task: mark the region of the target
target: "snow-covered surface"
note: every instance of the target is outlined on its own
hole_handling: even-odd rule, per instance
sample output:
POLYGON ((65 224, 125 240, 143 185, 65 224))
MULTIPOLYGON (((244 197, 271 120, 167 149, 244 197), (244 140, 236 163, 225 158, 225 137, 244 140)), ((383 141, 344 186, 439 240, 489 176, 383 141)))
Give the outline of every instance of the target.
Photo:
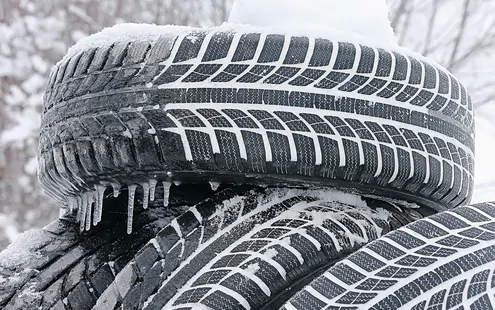
MULTIPOLYGON (((236 216, 235 221, 229 220, 230 225, 223 230, 222 234, 229 234, 233 228, 242 223, 255 220, 257 216, 266 210, 293 197, 307 197, 316 198, 316 202, 303 200, 293 205, 276 216, 256 225, 254 229, 231 244, 203 267, 202 270, 208 270, 226 255, 242 243, 253 238, 258 233, 264 229, 272 227, 274 223, 282 219, 299 219, 306 220, 307 224, 296 227, 285 227, 289 232, 277 238, 270 239, 270 242, 256 252, 260 252, 262 259, 268 262, 272 262, 274 257, 278 255, 277 251, 272 248, 276 246, 282 246, 298 259, 300 265, 305 262, 303 255, 295 248, 291 246, 291 237, 299 235, 303 236, 320 251, 323 245, 317 240, 307 233, 308 228, 322 225, 326 221, 330 220, 339 221, 345 218, 354 222, 363 233, 364 237, 347 229, 345 224, 340 226, 345 230, 345 235, 339 235, 326 231, 333 240, 336 252, 342 250, 344 239, 349 240, 351 246, 366 243, 370 241, 367 231, 376 231, 377 235, 381 235, 383 231, 375 222, 375 220, 386 220, 391 216, 389 212, 383 209, 374 210, 370 209, 360 196, 332 189, 299 189, 280 188, 268 190, 267 194, 258 196, 258 207, 247 214, 237 217, 236 209, 242 209, 244 201, 242 197, 236 197, 225 203, 209 218, 218 217, 222 223, 227 217, 236 216), (349 211, 359 213, 367 220, 358 220, 348 215, 349 211)), ((260 265, 256 263, 250 263, 249 257, 238 265, 246 264, 244 271, 236 270, 259 285, 268 297, 272 292, 257 275, 260 265)), ((192 284, 204 273, 198 272, 185 284, 173 298, 169 300, 163 309, 170 309, 175 301, 184 292, 190 289, 192 284)), ((195 255, 193 254, 187 259, 182 264, 164 280, 159 291, 181 271, 183 267, 190 263, 195 255)), ((288 271, 274 262, 273 265, 284 279, 288 271)), ((198 247, 196 253, 201 251, 217 239, 213 236, 211 239, 198 247)), ((249 305, 245 299, 240 296, 233 295, 241 305, 248 309, 249 305)), ((150 304, 156 295, 151 295, 145 303, 150 304)))
MULTIPOLYGON (((69 49, 68 53, 64 57, 62 61, 77 54, 82 51, 98 47, 103 47, 124 42, 129 42, 137 40, 145 40, 149 42, 154 42, 162 36, 169 36, 171 44, 175 37, 184 33, 209 30, 214 31, 271 34, 283 34, 289 37, 296 36, 306 36, 310 38, 322 38, 331 40, 371 46, 397 52, 414 57, 438 67, 441 67, 438 63, 418 53, 397 45, 393 32, 388 25, 389 31, 383 35, 378 35, 385 32, 378 31, 374 36, 362 34, 370 27, 365 19, 361 25, 362 32, 354 31, 349 31, 350 27, 340 27, 310 23, 304 24, 286 23, 275 24, 268 26, 252 24, 244 24, 229 22, 224 23, 219 26, 203 28, 169 25, 158 25, 125 23, 106 28, 99 32, 89 36, 79 41, 69 49)), ((382 24, 388 23, 388 20, 384 16, 382 24)), ((379 26, 375 29, 386 28, 386 27, 379 26)), ((383 0, 372 0, 380 2, 383 0)), ((354 24, 357 30, 359 28, 354 24)))
POLYGON ((254 274, 260 270, 260 268, 259 263, 252 263, 254 264, 250 264, 246 269, 247 272, 254 275, 254 274))
POLYGON ((373 38, 385 44, 396 44, 396 39, 388 17, 389 11, 385 0, 235 0, 229 19, 230 23, 255 25, 260 26, 287 26, 301 29, 309 27, 327 29, 327 31, 338 30, 373 38))
POLYGON ((81 51, 94 48, 109 46, 115 43, 121 42, 138 41, 146 41, 153 42, 157 40, 160 36, 174 34, 179 34, 185 32, 191 31, 193 27, 171 25, 161 26, 150 24, 123 23, 110 27, 106 28, 101 31, 86 37, 80 40, 73 46, 69 49, 64 59, 75 55, 81 51))
POLYGON ((41 254, 36 251, 42 244, 47 244, 54 236, 43 230, 39 229, 32 229, 18 236, 16 240, 11 244, 4 251, 0 252, 0 267, 7 267, 10 269, 18 268, 24 265, 28 265, 36 260, 41 259, 41 254))

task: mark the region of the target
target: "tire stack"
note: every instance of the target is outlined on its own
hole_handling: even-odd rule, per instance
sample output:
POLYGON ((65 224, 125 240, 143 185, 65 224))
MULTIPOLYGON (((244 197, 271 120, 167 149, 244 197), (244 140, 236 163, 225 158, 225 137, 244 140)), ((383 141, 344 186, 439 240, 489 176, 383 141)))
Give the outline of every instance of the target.
POLYGON ((492 204, 455 208, 471 200, 474 178, 474 108, 465 87, 443 67, 408 51, 326 38, 277 33, 249 27, 200 29, 157 27, 147 35, 128 35, 103 41, 105 32, 95 35, 93 44, 75 46, 54 68, 46 90, 39 149, 39 179, 46 192, 64 208, 64 217, 42 231, 48 237, 29 249, 36 256, 47 258, 42 261, 6 262, 0 254, 0 305, 6 309, 324 309, 444 309, 461 306, 494 306, 491 242, 495 236, 492 204), (477 272, 469 277, 460 272, 470 270, 477 272))

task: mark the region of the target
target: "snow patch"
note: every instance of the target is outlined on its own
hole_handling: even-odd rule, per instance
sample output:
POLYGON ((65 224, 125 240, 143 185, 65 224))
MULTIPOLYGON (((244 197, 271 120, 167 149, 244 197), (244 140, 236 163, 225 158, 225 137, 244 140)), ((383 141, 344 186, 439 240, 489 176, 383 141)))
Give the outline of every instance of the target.
POLYGON ((211 310, 213 309, 205 305, 201 304, 197 303, 199 304, 195 304, 192 308, 192 310, 211 310))
POLYGON ((249 265, 248 265, 246 269, 245 269, 247 273, 251 274, 255 275, 254 274, 260 270, 260 268, 259 263, 254 263, 249 265))
POLYGON ((0 252, 0 267, 3 267, 11 269, 16 269, 26 265, 29 265, 37 260, 42 259, 42 255, 37 250, 44 245, 54 240, 53 235, 42 229, 32 229, 19 235, 16 240, 7 247, 4 251, 0 252))
MULTIPOLYGON (((193 28, 184 26, 169 25, 165 26, 161 26, 150 24, 123 23, 110 27, 106 28, 99 32, 79 40, 76 44, 69 49, 64 59, 71 57, 85 50, 95 48, 108 47, 115 43, 124 42, 141 41, 156 42, 161 36, 165 35, 178 34, 186 32, 190 32, 193 28)), ((171 36, 171 42, 174 40, 171 36)))
POLYGON ((127 129, 123 132, 122 131, 122 135, 129 138, 132 138, 132 136, 131 132, 127 129))
POLYGON ((213 191, 217 191, 221 184, 219 182, 211 181, 209 183, 211 187, 212 192, 213 191))
MULTIPOLYGON (((191 40, 195 40, 194 32, 203 31, 213 31, 270 34, 281 34, 291 37, 305 36, 311 38, 320 38, 371 46, 397 52, 417 58, 434 66, 441 67, 435 62, 419 54, 397 45, 392 29, 389 25, 385 0, 349 0, 343 1, 331 0, 318 0, 323 9, 308 11, 310 7, 304 0, 305 8, 299 11, 302 1, 296 0, 271 0, 268 8, 281 8, 276 14, 269 15, 250 22, 252 15, 267 11, 266 4, 260 5, 261 0, 240 0, 235 4, 229 21, 219 26, 200 28, 170 25, 156 25, 127 23, 119 24, 102 30, 79 41, 71 47, 61 62, 85 50, 106 47, 123 42, 144 41, 154 43, 161 37, 169 37, 172 45, 178 35, 184 35, 191 40), (238 11, 246 7, 246 11, 240 16, 238 11), (314 11, 318 11, 315 16, 306 15, 314 11), (283 1, 284 5, 275 6, 282 3, 283 1)), ((148 83, 148 87, 154 86, 148 83)))
POLYGON ((278 255, 278 252, 273 248, 272 248, 268 249, 268 250, 264 252, 264 256, 269 260, 273 259, 274 257, 278 255))
MULTIPOLYGON (((370 216, 371 214, 375 217, 386 221, 388 220, 390 216, 390 212, 388 210, 381 208, 377 208, 374 213, 371 213, 371 210, 367 210, 370 216)), ((366 212, 366 210, 361 210, 361 212, 366 212)))
POLYGON ((21 291, 18 296, 14 299, 13 303, 12 308, 17 309, 37 309, 41 303, 43 295, 43 293, 38 290, 36 283, 31 283, 28 287, 21 291))
POLYGON ((268 27, 273 26, 285 26, 301 28, 316 28, 325 29, 329 32, 336 30, 373 38, 380 42, 395 45, 397 41, 388 17, 389 11, 386 0, 302 0, 235 0, 229 19, 229 23, 246 24, 268 27))

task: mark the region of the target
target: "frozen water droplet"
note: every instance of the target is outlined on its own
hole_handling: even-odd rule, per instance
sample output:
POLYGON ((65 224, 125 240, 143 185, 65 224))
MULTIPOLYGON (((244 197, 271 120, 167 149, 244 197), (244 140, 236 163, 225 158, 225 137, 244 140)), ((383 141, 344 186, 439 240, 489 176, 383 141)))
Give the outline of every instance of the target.
POLYGON ((177 180, 172 183, 176 186, 180 186, 182 183, 183 182, 177 180))
POLYGON ((106 188, 107 187, 99 185, 101 186, 95 186, 96 191, 96 195, 95 210, 93 220, 93 225, 95 226, 101 221, 102 215, 103 203, 104 193, 106 188))
POLYGON ((146 183, 142 183, 143 193, 143 209, 147 209, 148 208, 149 192, 150 188, 148 183, 144 182, 146 183))
POLYGON ((211 189, 213 191, 217 191, 221 184, 218 182, 210 181, 211 189))
POLYGON ((77 209, 76 222, 80 222, 81 220, 82 204, 82 200, 80 196, 76 196, 76 207, 77 209))
POLYGON ((91 222, 92 208, 94 200, 94 192, 88 192, 86 193, 87 199, 86 218, 85 223, 85 227, 86 231, 89 231, 91 228, 91 222))
POLYGON ((81 206, 80 211, 81 209, 80 215, 80 231, 83 232, 85 228, 86 217, 87 213, 87 194, 86 196, 84 192, 82 195, 82 198, 81 206))
POLYGON ((68 208, 72 214, 74 211, 77 207, 77 203, 75 197, 70 196, 67 198, 68 202, 68 208))
POLYGON ((111 185, 113 189, 113 195, 116 199, 120 194, 121 185, 119 184, 111 184, 111 185))
POLYGON ((167 207, 169 205, 170 189, 173 183, 164 181, 161 183, 163 184, 164 194, 164 206, 167 207))
POLYGON ((155 193, 157 182, 157 181, 153 179, 149 181, 150 189, 150 201, 154 201, 155 199, 155 193))
POLYGON ((137 186, 135 185, 132 185, 128 186, 128 209, 127 228, 127 233, 130 234, 132 233, 133 216, 134 204, 135 194, 137 186))

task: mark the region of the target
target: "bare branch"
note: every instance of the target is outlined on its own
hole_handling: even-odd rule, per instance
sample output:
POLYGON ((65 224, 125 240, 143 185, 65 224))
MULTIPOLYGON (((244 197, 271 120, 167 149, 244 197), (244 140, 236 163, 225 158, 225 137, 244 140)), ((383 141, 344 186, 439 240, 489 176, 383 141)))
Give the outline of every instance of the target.
POLYGON ((400 2, 397 8, 393 13, 393 15, 391 19, 391 25, 393 29, 397 29, 397 27, 400 21, 407 12, 407 5, 410 0, 400 0, 400 2))
POLYGON ((434 0, 432 3, 432 9, 428 23, 428 28, 427 32, 422 53, 426 57, 430 51, 431 41, 432 43, 432 37, 438 13, 439 5, 440 0, 434 0))
POLYGON ((464 37, 464 36, 466 29, 467 22, 470 15, 469 8, 471 1, 472 0, 464 0, 464 3, 462 17, 461 22, 458 33, 454 42, 454 46, 451 54, 449 62, 448 62, 450 67, 452 66, 457 55, 458 54, 460 45, 464 37))

